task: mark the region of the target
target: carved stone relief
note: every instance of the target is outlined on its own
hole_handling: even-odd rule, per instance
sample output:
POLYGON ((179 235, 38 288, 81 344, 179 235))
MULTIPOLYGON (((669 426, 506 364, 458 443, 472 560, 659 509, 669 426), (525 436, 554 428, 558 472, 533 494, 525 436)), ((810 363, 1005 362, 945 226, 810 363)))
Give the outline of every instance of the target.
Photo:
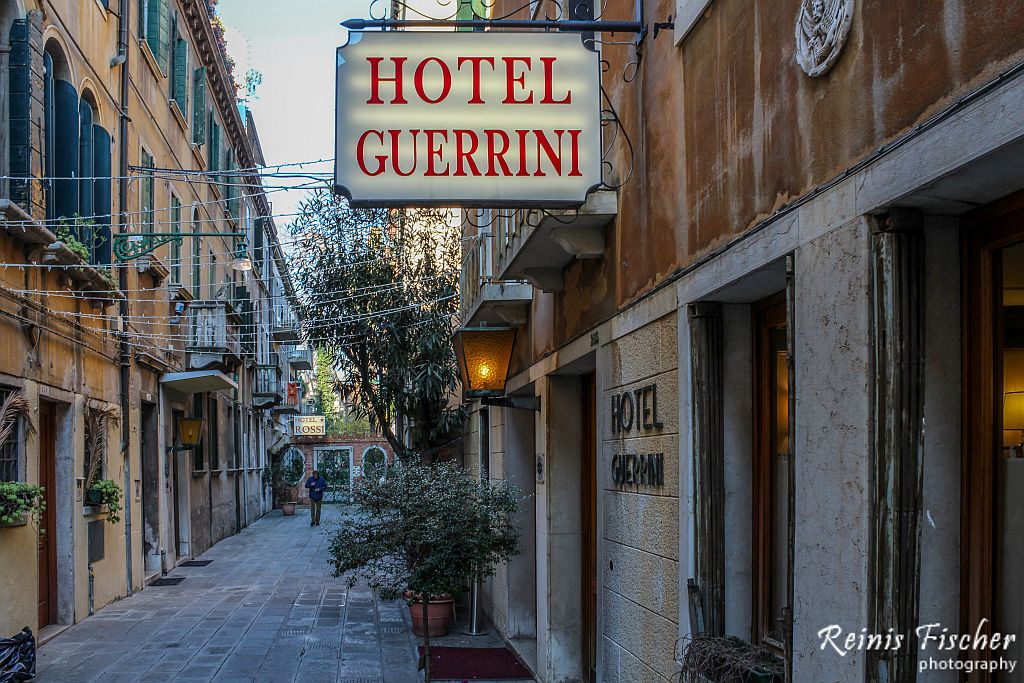
POLYGON ((848 37, 854 10, 854 0, 801 0, 801 6, 796 25, 796 54, 798 63, 809 76, 814 77, 820 76, 827 72, 837 60, 848 37))

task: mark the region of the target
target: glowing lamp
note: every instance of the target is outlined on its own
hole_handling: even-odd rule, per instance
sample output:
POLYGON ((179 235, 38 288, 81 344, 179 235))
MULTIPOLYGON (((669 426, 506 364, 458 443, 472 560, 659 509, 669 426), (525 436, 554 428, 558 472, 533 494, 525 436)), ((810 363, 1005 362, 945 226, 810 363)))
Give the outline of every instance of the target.
POLYGON ((178 436, 183 448, 194 448, 198 445, 202 438, 204 420, 200 418, 179 417, 177 420, 177 426, 178 436))
POLYGON ((459 328, 454 337, 454 346, 459 365, 465 397, 472 398, 500 397, 504 395, 506 382, 516 335, 516 329, 509 327, 459 328))

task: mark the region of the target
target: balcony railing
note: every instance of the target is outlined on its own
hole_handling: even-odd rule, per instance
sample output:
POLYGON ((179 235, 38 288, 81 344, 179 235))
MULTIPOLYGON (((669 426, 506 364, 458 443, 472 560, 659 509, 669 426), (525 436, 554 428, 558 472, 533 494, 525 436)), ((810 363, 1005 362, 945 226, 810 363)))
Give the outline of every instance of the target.
POLYGON ((228 322, 227 304, 222 301, 194 301, 189 305, 190 321, 187 350, 190 354, 190 366, 194 369, 206 368, 215 365, 233 366, 240 362, 240 346, 238 336, 228 322))
POLYGON ((313 366, 313 360, 312 349, 298 349, 294 348, 287 351, 287 357, 292 369, 298 371, 307 370, 311 370, 313 366))
POLYGON ((501 211, 495 221, 496 276, 501 280, 525 279, 540 290, 550 292, 560 291, 564 288, 563 270, 576 259, 595 259, 604 257, 605 228, 614 222, 618 211, 617 196, 614 191, 604 190, 591 193, 582 207, 573 211, 537 210, 501 211))
POLYGON ((289 307, 283 298, 279 298, 274 301, 271 334, 274 341, 285 343, 294 343, 301 340, 301 335, 298 322, 290 306, 289 307))
POLYGON ((255 382, 253 389, 253 397, 279 397, 283 399, 285 389, 282 380, 281 368, 277 365, 260 365, 256 367, 255 382))

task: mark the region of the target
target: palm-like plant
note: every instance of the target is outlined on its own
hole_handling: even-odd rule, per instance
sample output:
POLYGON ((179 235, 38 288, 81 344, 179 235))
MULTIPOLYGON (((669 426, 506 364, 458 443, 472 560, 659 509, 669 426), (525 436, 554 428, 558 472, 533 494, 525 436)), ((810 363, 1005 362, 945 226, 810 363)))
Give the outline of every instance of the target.
POLYGON ((31 419, 31 404, 21 391, 10 393, 0 406, 0 444, 5 443, 14 431, 20 418, 22 419, 27 435, 35 434, 35 429, 31 419))

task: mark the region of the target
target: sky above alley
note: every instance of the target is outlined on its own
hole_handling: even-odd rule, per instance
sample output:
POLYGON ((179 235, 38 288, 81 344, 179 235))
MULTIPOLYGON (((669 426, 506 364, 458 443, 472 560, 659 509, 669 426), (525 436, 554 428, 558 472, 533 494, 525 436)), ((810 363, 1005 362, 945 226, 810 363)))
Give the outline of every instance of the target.
MULTIPOLYGON (((335 67, 335 49, 346 42, 347 32, 338 24, 348 18, 369 16, 369 0, 304 0, 300 3, 275 0, 219 0, 218 11, 225 25, 229 51, 235 60, 238 81, 251 68, 261 72, 263 80, 250 104, 268 165, 325 159, 329 161, 304 167, 308 171, 333 171, 335 67)), ((294 212, 303 192, 291 191, 270 193, 279 229, 292 220, 282 215, 294 212)), ((278 184, 269 179, 266 184, 278 184)))

